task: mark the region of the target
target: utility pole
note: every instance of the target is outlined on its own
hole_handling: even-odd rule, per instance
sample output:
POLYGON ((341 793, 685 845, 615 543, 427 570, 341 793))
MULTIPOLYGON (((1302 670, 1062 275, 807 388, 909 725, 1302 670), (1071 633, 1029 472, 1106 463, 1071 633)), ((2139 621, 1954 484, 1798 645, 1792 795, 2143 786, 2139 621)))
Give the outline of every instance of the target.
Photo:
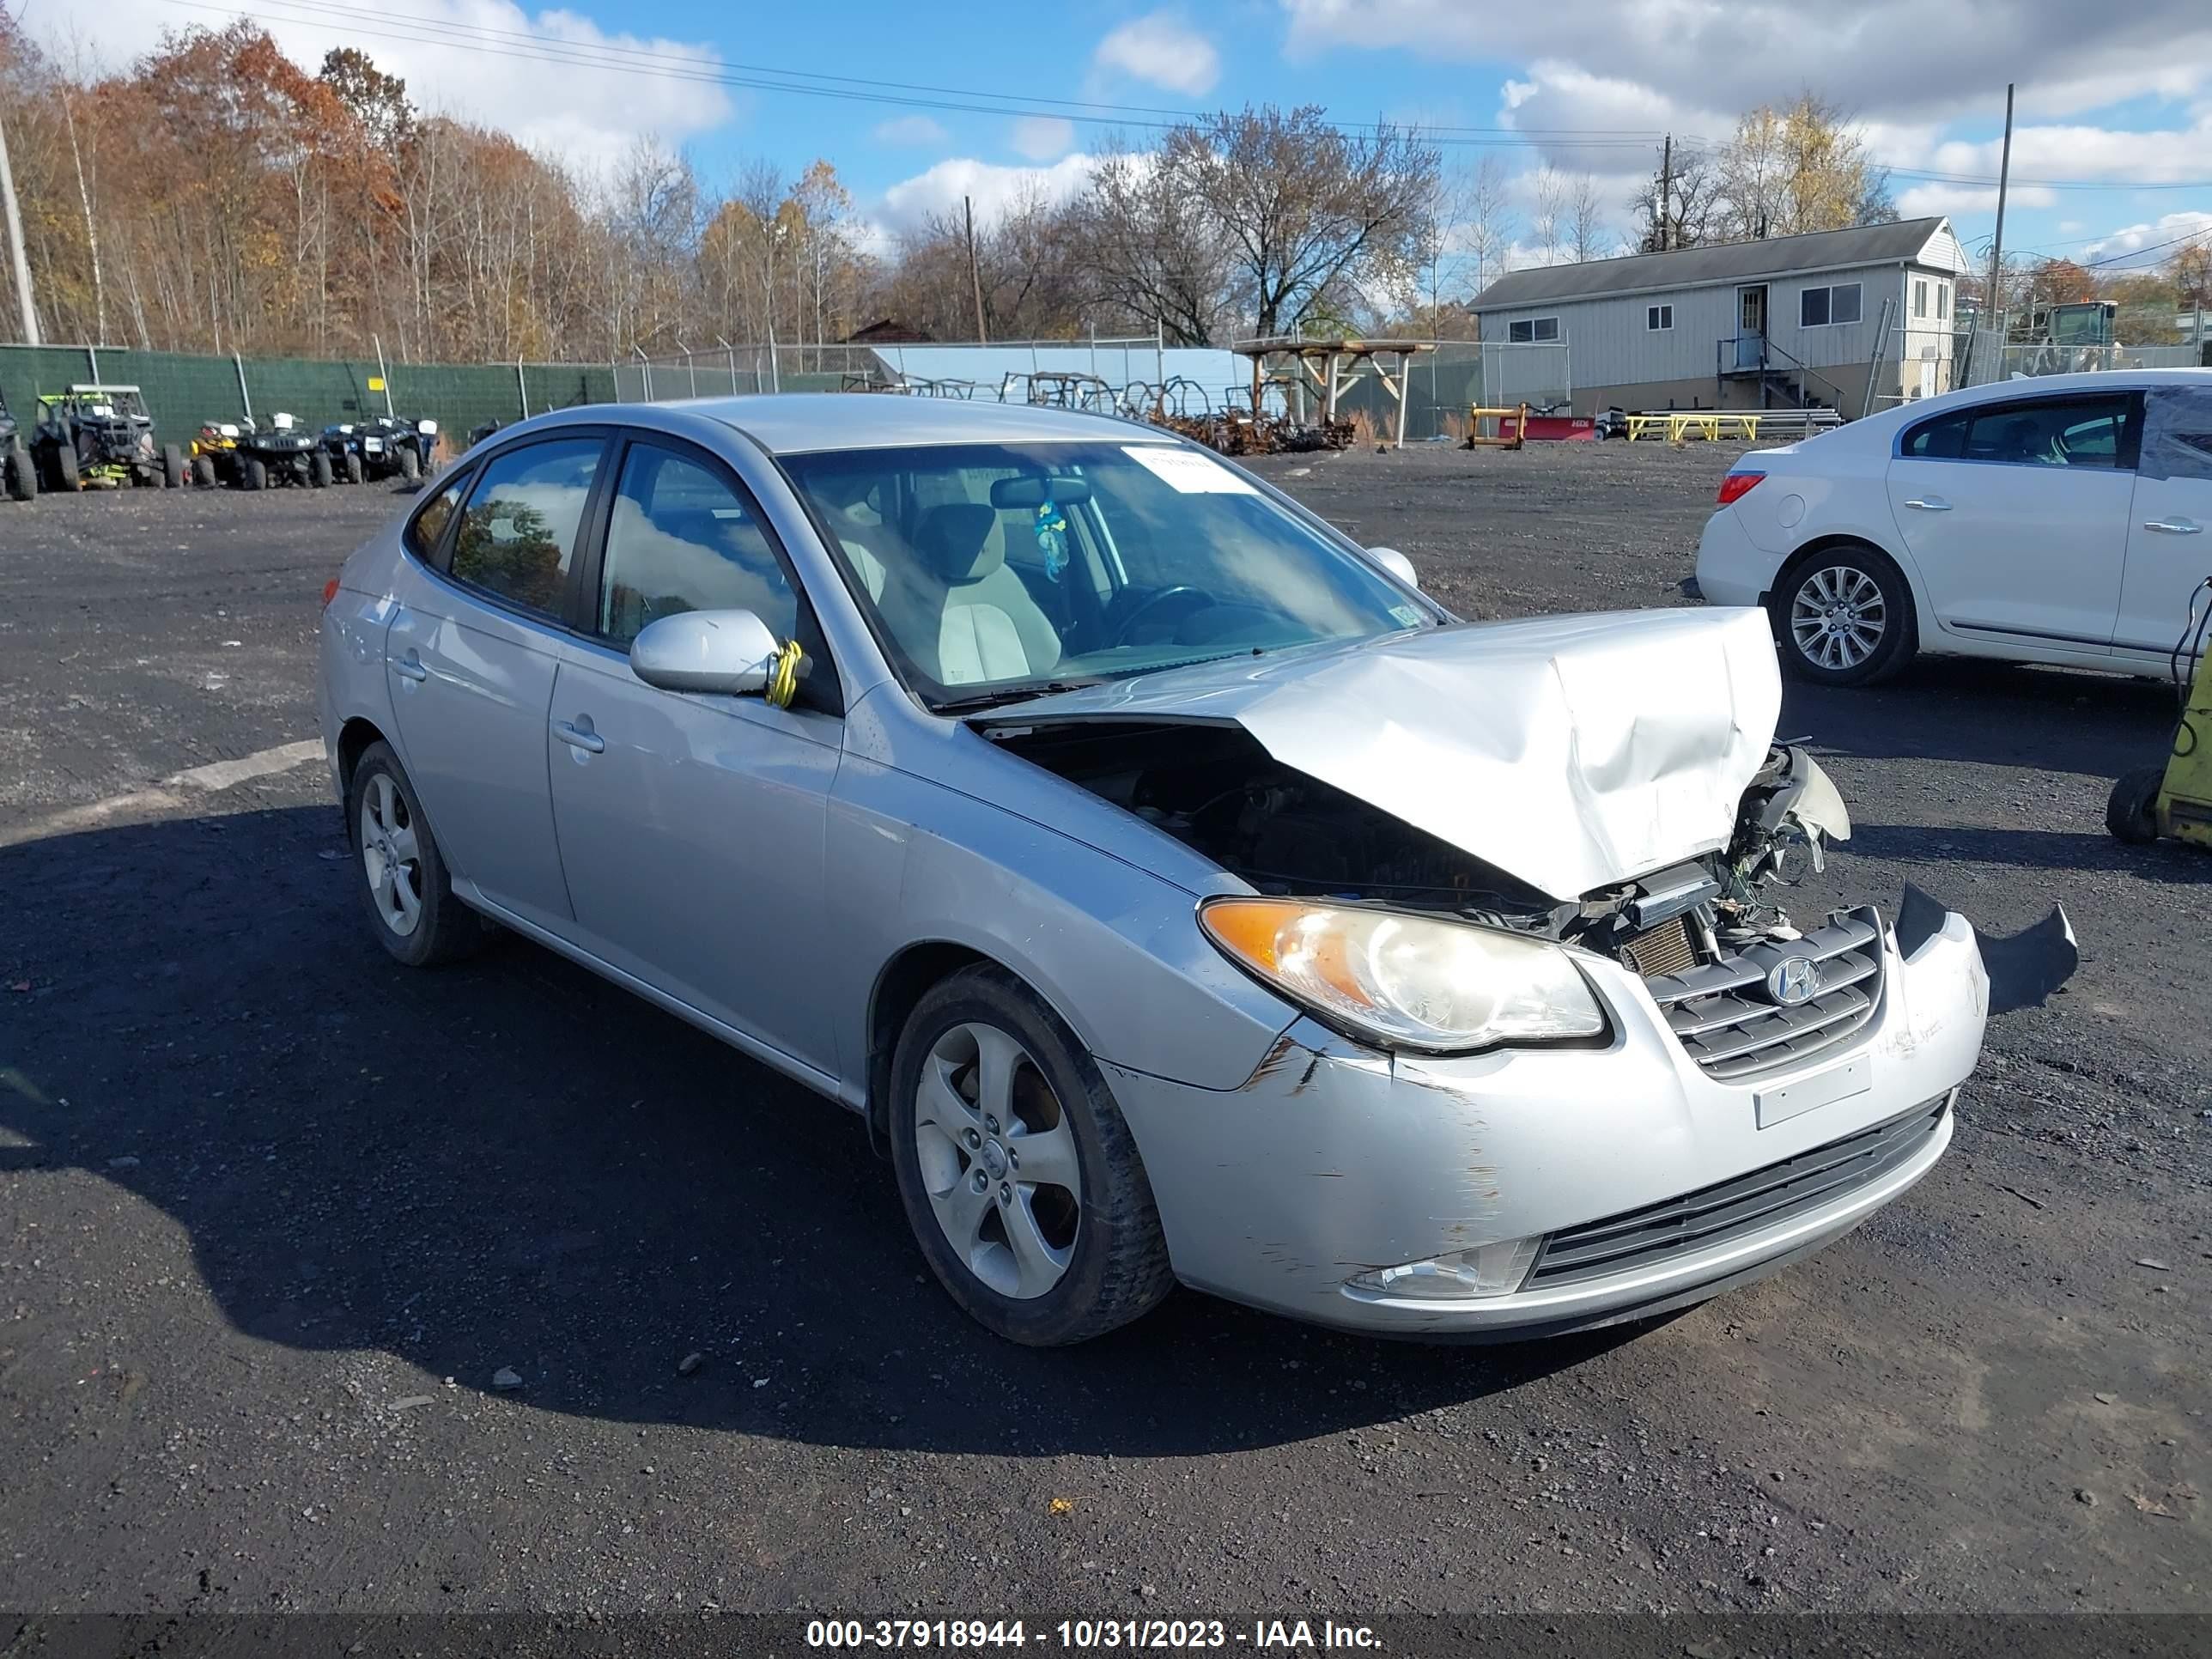
MULTIPOLYGON (((2008 82, 2007 89, 2006 111, 1995 230, 1993 238, 1988 301, 1990 310, 1994 313, 1999 309, 1999 283, 2001 280, 2002 235, 2008 179, 2009 154, 2013 130, 2014 86, 2008 82)), ((2002 349, 2004 338, 2001 334, 1998 343, 2002 349)))
POLYGON ((6 142, 4 123, 0 121, 0 204, 3 204, 15 291, 18 301, 21 337, 25 344, 36 346, 41 343, 18 204, 6 142))
POLYGON ((1662 150, 1662 166, 1660 182, 1660 251, 1668 251, 1671 244, 1671 133, 1665 135, 1662 150))
POLYGON ((972 214, 972 198, 963 195, 963 215, 975 314, 977 340, 979 343, 988 343, 988 337, 972 214))

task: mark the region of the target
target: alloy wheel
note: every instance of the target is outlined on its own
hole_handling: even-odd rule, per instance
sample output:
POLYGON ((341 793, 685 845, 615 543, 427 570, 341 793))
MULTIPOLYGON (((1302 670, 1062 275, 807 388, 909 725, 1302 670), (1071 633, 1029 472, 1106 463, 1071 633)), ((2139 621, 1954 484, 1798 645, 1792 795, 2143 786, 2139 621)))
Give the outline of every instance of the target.
POLYGON ((1815 666, 1832 671, 1856 669, 1867 662, 1881 646, 1887 627, 1887 605, 1879 584, 1865 571, 1847 565, 1816 569, 1806 577, 1792 599, 1790 623, 1793 640, 1802 658, 1815 666))
POLYGON ((395 935, 412 936, 422 915, 422 876, 420 844, 405 799, 389 774, 380 772, 368 780, 362 796, 358 838, 366 876, 378 915, 395 935))
POLYGON ((935 1040, 921 1066, 913 1124, 921 1182, 939 1225, 963 1263, 987 1287, 1010 1298, 1028 1300, 1046 1295, 1060 1281, 1073 1259, 1081 1212, 1079 1161, 1076 1144, 1060 1103, 1041 1068, 1018 1041, 994 1025, 970 1022, 951 1027, 935 1040))

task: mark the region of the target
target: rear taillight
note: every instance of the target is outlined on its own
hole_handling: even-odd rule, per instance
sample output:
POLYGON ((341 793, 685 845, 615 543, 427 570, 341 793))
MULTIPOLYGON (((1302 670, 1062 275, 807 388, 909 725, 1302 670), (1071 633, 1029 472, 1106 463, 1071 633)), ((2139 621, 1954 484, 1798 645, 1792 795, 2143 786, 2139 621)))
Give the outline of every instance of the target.
POLYGON ((1760 471, 1729 472, 1722 480, 1717 494, 1717 504, 1724 507, 1737 501, 1761 482, 1765 475, 1760 471))
POLYGON ((325 610, 334 599, 340 586, 339 578, 334 577, 328 580, 323 592, 323 606, 325 610))

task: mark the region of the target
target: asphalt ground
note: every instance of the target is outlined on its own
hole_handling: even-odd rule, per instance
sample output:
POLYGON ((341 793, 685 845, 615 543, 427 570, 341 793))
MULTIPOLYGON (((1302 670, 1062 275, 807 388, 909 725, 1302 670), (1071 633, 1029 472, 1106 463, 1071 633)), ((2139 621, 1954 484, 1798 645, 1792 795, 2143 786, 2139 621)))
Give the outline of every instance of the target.
MULTIPOLYGON (((1907 1197, 1814 1260, 1658 1325, 1497 1350, 1392 1345, 1316 1332, 1184 1291, 1139 1325, 1077 1351, 1025 1352, 988 1338, 926 1282, 888 1178, 855 1121, 647 1006, 519 940, 434 975, 396 968, 365 934, 326 776, 281 751, 315 734, 313 650, 321 585, 398 499, 370 489, 85 496, 0 510, 0 1608, 64 1611, 690 1613, 701 1607, 1103 1616, 1449 1610, 2207 1611, 2212 1134, 2211 860, 2177 847, 2122 848, 2100 826, 2110 779, 2162 753, 2172 705, 2161 687, 2092 674, 1931 663, 1872 693, 1789 692, 1784 720, 1834 772, 1857 827, 1799 907, 1895 899, 1910 879, 2001 931, 2065 903, 2085 958, 2065 994, 1993 1023, 1951 1154, 1907 1197)), ((1728 449, 1610 446, 1270 459, 1264 470, 1365 539, 1406 550, 1434 592, 1469 616, 1674 604, 1728 449)))

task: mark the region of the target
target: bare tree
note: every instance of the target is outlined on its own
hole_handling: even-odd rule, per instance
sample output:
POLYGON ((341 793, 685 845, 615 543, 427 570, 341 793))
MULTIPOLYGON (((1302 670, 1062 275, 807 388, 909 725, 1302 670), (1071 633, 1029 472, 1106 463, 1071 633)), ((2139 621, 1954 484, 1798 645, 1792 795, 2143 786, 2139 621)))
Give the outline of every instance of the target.
POLYGON ((1568 187, 1565 177, 1547 164, 1539 168, 1533 183, 1534 205, 1530 225, 1531 236, 1541 263, 1547 266, 1559 263, 1568 210, 1568 187))
POLYGON ((1154 153, 1131 151, 1117 138, 1103 147, 1074 215, 1097 298, 1104 307, 1143 324, 1156 324, 1167 337, 1182 345, 1212 345, 1226 332, 1227 249, 1204 204, 1154 153))
POLYGON ((1586 171, 1574 176, 1570 182, 1565 201, 1568 239, 1574 262, 1578 263, 1600 258, 1607 238, 1595 179, 1586 171))
POLYGON ((1700 246, 1716 239, 1715 221, 1720 205, 1722 185, 1718 173, 1705 152, 1686 144, 1674 145, 1663 190, 1659 167, 1627 203, 1641 229, 1632 251, 1644 252, 1700 246), (1664 224, 1661 218, 1662 198, 1667 216, 1664 224))
POLYGON ((1715 221, 1722 240, 1741 240, 1836 228, 1895 216, 1888 198, 1887 173, 1873 160, 1863 136, 1839 108, 1807 91, 1785 107, 1762 106, 1740 118, 1735 134, 1713 158, 1720 185, 1715 221))

